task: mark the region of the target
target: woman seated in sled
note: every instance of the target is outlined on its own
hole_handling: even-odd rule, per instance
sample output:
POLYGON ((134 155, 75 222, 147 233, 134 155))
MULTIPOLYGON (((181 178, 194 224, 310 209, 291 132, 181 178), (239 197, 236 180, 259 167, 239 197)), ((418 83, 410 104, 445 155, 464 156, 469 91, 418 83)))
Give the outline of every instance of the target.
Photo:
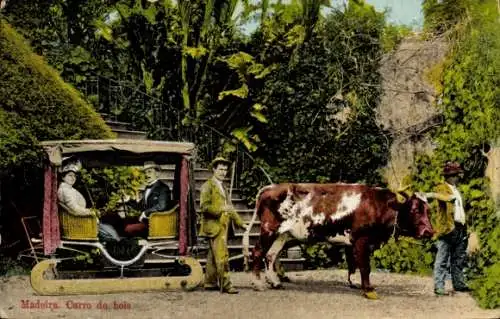
MULTIPOLYGON (((70 214, 74 216, 94 216, 100 218, 98 210, 86 208, 86 201, 83 195, 73 187, 77 179, 77 173, 81 168, 81 163, 78 161, 68 163, 62 167, 61 173, 62 179, 57 192, 59 204, 70 214)), ((98 221, 98 235, 100 240, 105 241, 120 241, 120 237, 115 228, 111 224, 100 222, 98 221)))

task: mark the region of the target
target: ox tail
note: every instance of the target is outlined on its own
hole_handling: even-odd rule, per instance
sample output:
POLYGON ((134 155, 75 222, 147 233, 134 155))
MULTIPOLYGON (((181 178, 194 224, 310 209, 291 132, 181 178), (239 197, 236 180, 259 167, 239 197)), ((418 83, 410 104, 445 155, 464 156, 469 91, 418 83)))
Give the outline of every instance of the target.
POLYGON ((269 185, 267 185, 263 187, 258 191, 255 202, 255 207, 254 212, 252 218, 243 235, 243 246, 244 266, 244 270, 247 271, 249 270, 248 262, 249 256, 249 238, 250 232, 257 218, 259 209, 260 207, 260 197, 265 190, 272 188, 275 185, 273 184, 269 185))

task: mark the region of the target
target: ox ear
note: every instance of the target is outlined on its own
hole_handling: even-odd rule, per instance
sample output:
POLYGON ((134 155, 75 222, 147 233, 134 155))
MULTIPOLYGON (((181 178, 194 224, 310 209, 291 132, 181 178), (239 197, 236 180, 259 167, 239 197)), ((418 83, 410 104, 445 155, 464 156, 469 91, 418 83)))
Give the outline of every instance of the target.
POLYGON ((426 203, 428 203, 428 200, 426 194, 422 192, 415 192, 415 196, 426 203))
POLYGON ((412 195, 410 190, 409 189, 410 185, 407 185, 407 186, 400 188, 397 190, 395 192, 397 200, 401 204, 406 202, 412 195))

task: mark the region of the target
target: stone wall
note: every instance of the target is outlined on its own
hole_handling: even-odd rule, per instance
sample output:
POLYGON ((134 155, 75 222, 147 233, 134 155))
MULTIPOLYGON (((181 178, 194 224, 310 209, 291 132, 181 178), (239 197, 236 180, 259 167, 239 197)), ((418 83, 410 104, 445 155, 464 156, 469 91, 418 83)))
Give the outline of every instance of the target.
POLYGON ((435 90, 426 80, 426 74, 434 66, 443 61, 448 50, 448 45, 444 38, 437 38, 430 40, 423 40, 418 33, 403 40, 396 50, 384 57, 380 70, 382 77, 383 94, 377 110, 377 121, 379 125, 390 131, 393 139, 390 151, 390 160, 384 171, 384 175, 390 187, 399 187, 404 177, 409 174, 416 154, 423 152, 432 152, 432 141, 425 137, 424 133, 440 123, 440 114, 435 106, 437 99, 435 90))

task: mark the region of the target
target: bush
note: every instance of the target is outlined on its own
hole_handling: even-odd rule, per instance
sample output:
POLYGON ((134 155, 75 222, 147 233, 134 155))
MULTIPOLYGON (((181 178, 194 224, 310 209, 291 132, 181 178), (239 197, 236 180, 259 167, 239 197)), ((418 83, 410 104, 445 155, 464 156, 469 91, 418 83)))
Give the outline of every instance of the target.
POLYGON ((0 276, 4 277, 13 276, 24 275, 28 275, 30 270, 30 268, 26 265, 22 263, 16 261, 1 254, 0 255, 0 276))
POLYGON ((379 248, 380 249, 374 251, 371 261, 374 268, 381 268, 400 273, 407 273, 428 274, 432 273, 432 268, 434 261, 434 252, 432 248, 432 242, 423 242, 417 241, 411 238, 401 237, 397 243, 393 238, 379 248))
POLYGON ((432 0, 424 0, 423 4, 424 22, 424 27, 426 31, 438 34, 445 32, 450 29, 462 20, 466 13, 467 7, 469 0, 448 0, 444 1, 432 0))
POLYGON ((39 154, 35 145, 38 141, 56 139, 109 138, 114 136, 102 119, 89 104, 84 101, 80 93, 68 84, 64 82, 56 71, 46 63, 42 57, 33 53, 30 47, 20 35, 5 21, 0 19, 0 148, 2 158, 0 162, 0 170, 8 170, 12 165, 21 166, 26 165, 28 160, 32 166, 34 160, 39 154))
POLYGON ((467 276, 471 283, 470 285, 473 290, 473 294, 482 308, 495 308, 500 306, 500 233, 499 220, 495 213, 493 203, 484 199, 480 202, 474 202, 476 213, 474 217, 474 223, 476 231, 478 232, 481 248, 478 253, 474 254, 469 260, 469 266, 467 270, 467 276), (484 205, 488 205, 486 209, 480 207, 484 205))
POLYGON ((77 90, 63 81, 57 71, 50 67, 41 56, 34 54, 29 45, 9 24, 0 18, 0 182, 2 198, 2 222, 4 231, 9 231, 15 237, 21 239, 23 231, 20 227, 19 214, 40 215, 42 210, 43 186, 42 153, 38 141, 62 139, 111 138, 115 136, 96 111, 85 101, 77 90))
POLYGON ((381 40, 382 40, 382 45, 384 52, 389 52, 397 48, 401 41, 407 36, 411 34, 411 29, 407 26, 401 26, 389 24, 384 27, 384 28, 381 40))
POLYGON ((325 242, 321 242, 313 244, 308 243, 303 245, 302 249, 305 260, 305 269, 323 269, 327 268, 334 267, 345 269, 347 268, 347 263, 345 257, 345 248, 325 242))

